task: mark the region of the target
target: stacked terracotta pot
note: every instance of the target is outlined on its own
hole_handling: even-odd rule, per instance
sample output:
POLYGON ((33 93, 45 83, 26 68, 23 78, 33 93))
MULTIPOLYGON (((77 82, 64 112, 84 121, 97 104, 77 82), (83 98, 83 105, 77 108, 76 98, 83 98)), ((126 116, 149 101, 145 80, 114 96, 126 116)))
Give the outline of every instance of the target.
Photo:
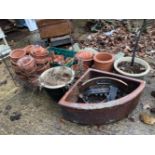
POLYGON ((12 67, 17 75, 21 78, 21 79, 26 80, 26 77, 22 75, 22 72, 17 64, 18 60, 25 56, 26 56, 26 51, 23 49, 17 49, 13 50, 10 54, 10 59, 12 66, 12 67))
POLYGON ((88 69, 88 68, 92 66, 93 62, 93 53, 89 51, 86 51, 80 50, 75 56, 78 61, 78 64, 73 65, 73 69, 76 71, 82 71, 80 70, 85 71, 88 69))
POLYGON ((36 64, 37 66, 36 71, 39 75, 40 74, 44 71, 50 68, 49 61, 50 61, 48 55, 48 51, 43 48, 44 47, 39 46, 35 46, 31 52, 31 55, 34 59, 35 57, 36 64))
POLYGON ((30 45, 22 49, 17 49, 13 50, 10 54, 10 58, 12 66, 16 74, 19 78, 20 79, 31 84, 35 85, 35 86, 37 85, 37 81, 38 77, 42 72, 46 70, 50 67, 49 62, 50 61, 49 59, 47 50, 40 46, 36 45, 30 45))
POLYGON ((29 83, 33 84, 37 83, 36 67, 36 63, 34 58, 32 56, 28 55, 26 56, 25 56, 22 58, 18 60, 17 64, 21 72, 22 76, 24 76, 29 83))

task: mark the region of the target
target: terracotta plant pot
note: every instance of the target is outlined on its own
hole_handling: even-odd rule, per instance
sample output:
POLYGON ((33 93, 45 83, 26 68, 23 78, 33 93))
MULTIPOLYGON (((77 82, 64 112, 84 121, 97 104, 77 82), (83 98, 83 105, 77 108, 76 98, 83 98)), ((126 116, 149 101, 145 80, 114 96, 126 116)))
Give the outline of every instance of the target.
POLYGON ((25 47, 24 50, 25 50, 27 55, 28 55, 32 52, 34 47, 36 46, 34 45, 29 45, 25 47))
POLYGON ((48 51, 41 46, 37 45, 35 46, 34 47, 32 51, 31 50, 31 54, 34 58, 43 59, 41 58, 46 58, 48 55, 48 51))
POLYGON ((40 59, 36 58, 35 57, 36 64, 47 64, 45 63, 49 62, 48 56, 47 58, 40 59))
POLYGON ((23 49, 16 49, 12 51, 11 51, 10 55, 9 55, 11 60, 15 62, 18 61, 18 60, 26 55, 26 51, 23 49))
POLYGON ((20 69, 24 71, 29 71, 29 72, 33 70, 35 68, 36 64, 35 59, 31 56, 24 56, 24 57, 18 60, 17 64, 20 69))
POLYGON ((111 54, 107 52, 101 52, 99 53, 94 56, 94 68, 97 69, 105 71, 112 71, 114 60, 114 55, 111 54))
POLYGON ((93 59, 93 53, 88 51, 79 51, 78 53, 77 51, 76 57, 78 60, 82 60, 84 65, 90 67, 92 65, 93 59))

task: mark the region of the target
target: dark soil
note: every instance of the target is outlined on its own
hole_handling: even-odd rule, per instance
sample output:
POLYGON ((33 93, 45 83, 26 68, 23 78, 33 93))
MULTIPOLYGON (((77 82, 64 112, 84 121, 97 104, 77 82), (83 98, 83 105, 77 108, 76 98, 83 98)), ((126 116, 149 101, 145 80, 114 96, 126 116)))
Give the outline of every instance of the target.
POLYGON ((136 74, 144 72, 146 70, 145 67, 140 64, 136 63, 135 62, 133 66, 132 67, 130 62, 121 62, 118 66, 119 69, 125 72, 130 73, 136 74))

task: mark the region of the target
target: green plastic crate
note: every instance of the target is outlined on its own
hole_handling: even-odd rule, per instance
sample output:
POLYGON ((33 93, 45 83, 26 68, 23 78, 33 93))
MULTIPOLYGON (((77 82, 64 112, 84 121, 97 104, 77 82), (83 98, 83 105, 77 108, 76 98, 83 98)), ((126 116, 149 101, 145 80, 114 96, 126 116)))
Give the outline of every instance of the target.
MULTIPOLYGON (((49 47, 48 49, 49 53, 53 51, 56 55, 63 55, 65 59, 71 57, 69 58, 73 58, 75 56, 76 52, 72 50, 63 49, 63 48, 49 47)), ((65 66, 70 67, 76 62, 71 62, 67 64, 65 64, 65 66)), ((58 66, 60 64, 54 64, 54 66, 58 66)))

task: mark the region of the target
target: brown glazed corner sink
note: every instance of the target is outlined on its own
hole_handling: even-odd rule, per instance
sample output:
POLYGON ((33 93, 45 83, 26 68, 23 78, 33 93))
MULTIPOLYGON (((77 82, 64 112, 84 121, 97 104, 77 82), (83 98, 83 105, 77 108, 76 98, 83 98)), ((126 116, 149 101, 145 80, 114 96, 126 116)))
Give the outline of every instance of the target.
POLYGON ((66 93, 61 99, 59 102, 60 107, 61 106, 63 117, 68 120, 76 123, 83 124, 98 125, 110 123, 118 121, 126 117, 131 113, 138 103, 141 94, 144 89, 145 85, 145 81, 140 80, 127 77, 108 72, 96 70, 97 69, 88 69, 81 77, 66 93), (89 79, 99 77, 106 77, 119 78, 117 79, 122 80, 128 84, 130 92, 126 95, 118 99, 112 100, 112 101, 96 103, 79 103, 78 100, 79 92, 80 94, 79 89, 81 86, 81 84, 89 79))

